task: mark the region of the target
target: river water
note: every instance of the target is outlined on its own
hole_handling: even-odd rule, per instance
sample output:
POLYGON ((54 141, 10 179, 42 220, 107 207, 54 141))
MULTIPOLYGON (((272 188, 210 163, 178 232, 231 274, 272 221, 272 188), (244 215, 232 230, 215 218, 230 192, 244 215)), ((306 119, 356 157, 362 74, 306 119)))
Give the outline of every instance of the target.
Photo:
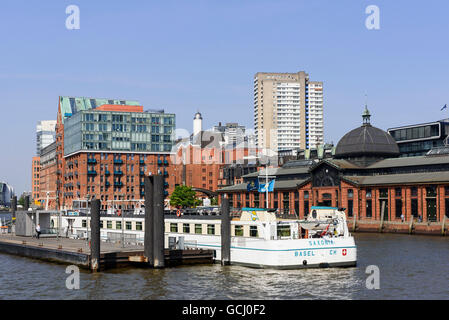
POLYGON ((66 289, 66 266, 44 262, 32 259, 0 254, 0 299, 170 299, 206 300, 225 299, 260 299, 264 300, 315 299, 449 299, 449 238, 428 236, 385 234, 355 234, 358 251, 358 266, 353 268, 308 269, 304 270, 281 270, 255 269, 237 266, 206 265, 198 266, 184 266, 159 270, 136 268, 122 268, 95 274, 81 270, 79 291, 66 289), (366 268, 371 265, 379 267, 380 289, 367 289, 366 284, 367 277, 366 268))

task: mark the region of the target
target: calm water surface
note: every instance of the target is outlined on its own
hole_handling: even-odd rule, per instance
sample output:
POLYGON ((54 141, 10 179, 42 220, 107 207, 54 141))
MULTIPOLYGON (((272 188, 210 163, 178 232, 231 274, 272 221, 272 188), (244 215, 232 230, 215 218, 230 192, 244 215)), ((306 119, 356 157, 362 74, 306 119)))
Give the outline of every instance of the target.
POLYGON ((257 269, 235 266, 206 265, 202 266, 185 266, 160 270, 133 268, 126 268, 111 270, 97 274, 81 271, 80 290, 67 290, 65 284, 66 280, 65 265, 54 264, 8 255, 0 254, 0 299, 197 299, 202 300, 225 299, 388 299, 449 299, 449 238, 427 236, 383 234, 355 234, 358 247, 358 266, 353 268, 310 269, 306 270, 279 270, 257 269), (365 272, 367 265, 377 265, 380 270, 380 290, 367 290, 365 283, 368 276, 365 272))

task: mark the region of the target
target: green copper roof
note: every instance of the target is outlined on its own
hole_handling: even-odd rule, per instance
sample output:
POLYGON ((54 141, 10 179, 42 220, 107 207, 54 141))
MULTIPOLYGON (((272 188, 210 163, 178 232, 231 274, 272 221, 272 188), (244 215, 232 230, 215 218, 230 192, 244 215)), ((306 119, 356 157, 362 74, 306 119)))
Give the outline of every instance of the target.
POLYGON ((140 106, 139 101, 131 100, 104 99, 82 97, 78 97, 60 96, 60 102, 62 119, 62 123, 64 123, 64 120, 80 111, 94 109, 105 104, 122 105, 140 106))

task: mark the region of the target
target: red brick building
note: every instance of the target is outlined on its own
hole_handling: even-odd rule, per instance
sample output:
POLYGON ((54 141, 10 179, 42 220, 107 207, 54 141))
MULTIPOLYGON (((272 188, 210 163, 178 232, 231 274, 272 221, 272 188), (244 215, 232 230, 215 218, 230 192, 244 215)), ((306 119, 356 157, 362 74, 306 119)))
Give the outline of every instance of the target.
POLYGON ((193 135, 189 138, 178 142, 176 146, 176 151, 173 161, 176 165, 176 174, 177 180, 183 184, 205 192, 198 192, 199 196, 204 197, 209 196, 216 192, 223 183, 223 175, 222 170, 227 166, 239 163, 243 163, 247 162, 246 157, 257 154, 257 149, 243 145, 230 148, 225 145, 223 135, 220 133, 202 131, 196 135, 193 135))
POLYGON ((55 186, 54 202, 57 208, 72 209, 75 200, 85 201, 94 197, 101 200, 102 209, 106 210, 114 200, 115 208, 124 209, 132 209, 144 200, 143 179, 146 174, 163 174, 165 179, 166 197, 172 191, 177 183, 175 169, 171 163, 172 133, 175 127, 174 114, 164 114, 163 110, 153 111, 144 111, 142 106, 136 101, 98 99, 67 97, 60 97, 57 118, 54 163, 47 169, 54 179, 50 179, 47 188, 51 189, 55 186))
MULTIPOLYGON (((350 220, 366 229, 378 230, 379 222, 388 223, 406 233, 410 221, 422 223, 422 228, 431 228, 432 223, 440 223, 449 217, 449 153, 445 154, 400 158, 397 144, 389 134, 370 125, 370 114, 365 110, 363 126, 351 131, 342 138, 338 144, 334 158, 317 161, 291 161, 279 168, 269 169, 269 176, 275 179, 274 191, 269 193, 269 208, 275 208, 282 212, 296 214, 302 219, 308 214, 311 206, 324 206, 345 207, 350 220)), ((219 189, 220 201, 225 194, 230 200, 232 207, 265 207, 265 194, 257 191, 247 191, 248 183, 257 180, 264 184, 265 170, 243 176, 243 183, 219 189)), ((433 231, 441 231, 441 226, 434 226, 433 231)))
POLYGON ((32 171, 31 178, 31 196, 34 201, 39 201, 40 179, 40 157, 37 156, 32 158, 32 164, 31 173, 32 171))

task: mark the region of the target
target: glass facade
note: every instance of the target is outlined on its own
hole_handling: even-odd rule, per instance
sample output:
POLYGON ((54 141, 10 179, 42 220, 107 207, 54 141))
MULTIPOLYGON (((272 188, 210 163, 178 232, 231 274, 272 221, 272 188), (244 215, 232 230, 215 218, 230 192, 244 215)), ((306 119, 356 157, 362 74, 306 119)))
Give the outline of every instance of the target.
POLYGON ((403 127, 391 129, 388 129, 388 133, 395 139, 398 144, 401 157, 420 156, 424 155, 433 148, 444 146, 444 139, 446 138, 448 130, 448 123, 443 120, 438 122, 423 124, 412 126, 403 127))
POLYGON ((140 112, 124 112, 92 110, 87 110, 76 113, 66 120, 64 127, 64 156, 80 151, 115 151, 150 152, 170 152, 173 145, 175 126, 175 114, 140 112))

